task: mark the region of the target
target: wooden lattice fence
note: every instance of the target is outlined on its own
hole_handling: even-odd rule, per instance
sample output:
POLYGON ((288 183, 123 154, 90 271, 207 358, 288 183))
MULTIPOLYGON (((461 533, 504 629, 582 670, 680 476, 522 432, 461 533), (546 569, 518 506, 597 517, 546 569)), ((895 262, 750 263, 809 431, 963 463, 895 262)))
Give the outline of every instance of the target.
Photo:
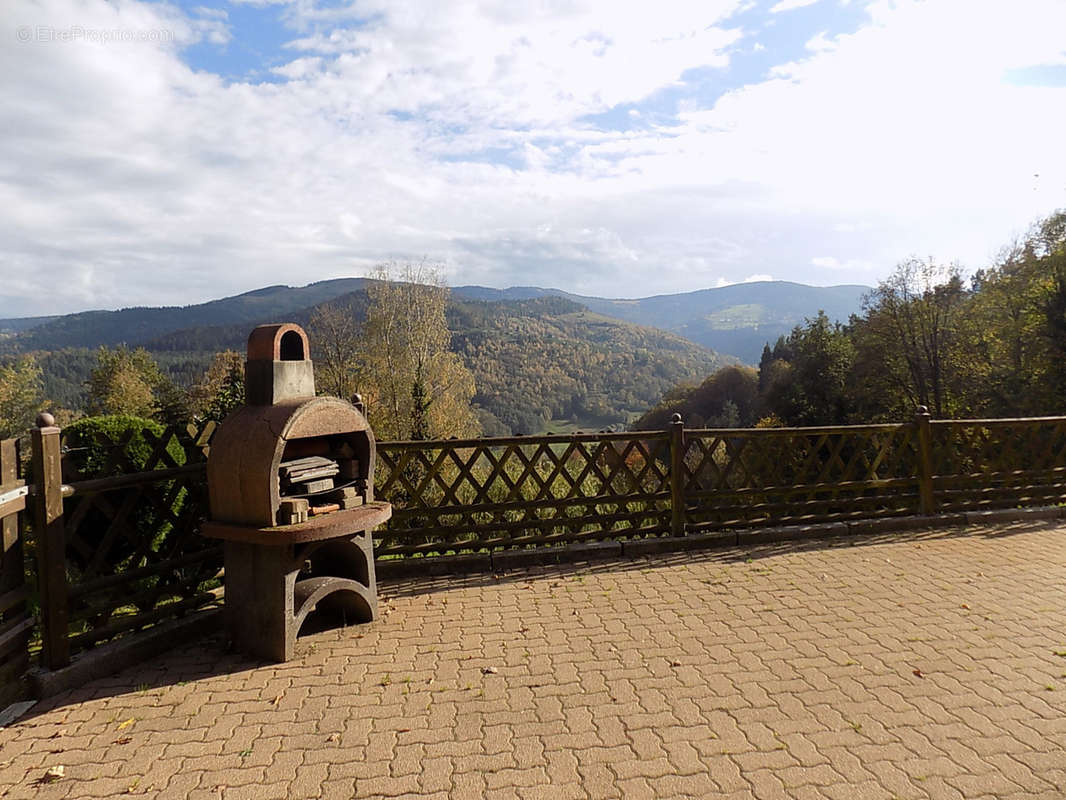
POLYGON ((849 426, 826 428, 707 429, 686 431, 682 463, 685 515, 688 531, 770 524, 802 524, 878 516, 912 514, 918 512, 919 480, 916 425, 912 424, 849 426))
MULTIPOLYGON (((394 504, 394 519, 374 536, 377 558, 419 558, 783 524, 799 524, 914 514, 1066 503, 1066 417, 1011 420, 933 421, 921 413, 913 421, 897 424, 810 428, 685 430, 679 421, 663 431, 377 443, 376 495, 394 504)), ((197 533, 207 513, 205 463, 214 424, 201 428, 170 427, 161 433, 143 432, 149 451, 145 460, 132 460, 129 436, 95 442, 104 456, 91 475, 78 473, 74 453, 62 454, 59 428, 33 430, 33 500, 44 663, 52 668, 66 664, 74 653, 219 602, 220 547, 197 533)), ((21 596, 3 594, 0 602, 19 603, 21 596)))
POLYGON ((1045 418, 935 421, 930 423, 932 470, 932 490, 936 510, 944 512, 1037 505, 1060 504, 1066 501, 1066 417, 1045 418))
MULTIPOLYGON (((199 537, 198 527, 208 511, 204 475, 207 447, 214 428, 213 422, 199 430, 191 426, 171 426, 159 434, 150 430, 128 430, 116 441, 97 434, 94 444, 105 455, 91 476, 81 474, 68 450, 62 461, 60 493, 63 497, 61 541, 64 570, 41 570, 42 587, 51 607, 62 604, 64 613, 49 625, 43 642, 46 660, 53 667, 64 665, 78 651, 218 602, 222 556, 218 543, 199 537), (129 448, 136 435, 150 448, 147 456, 134 460, 129 448)), ((57 428, 37 436, 41 449, 65 447, 57 428)))
POLYGON ((669 446, 665 432, 650 432, 383 443, 378 444, 377 496, 394 504, 394 517, 377 538, 378 556, 439 554, 561 544, 663 533, 669 530, 669 446))

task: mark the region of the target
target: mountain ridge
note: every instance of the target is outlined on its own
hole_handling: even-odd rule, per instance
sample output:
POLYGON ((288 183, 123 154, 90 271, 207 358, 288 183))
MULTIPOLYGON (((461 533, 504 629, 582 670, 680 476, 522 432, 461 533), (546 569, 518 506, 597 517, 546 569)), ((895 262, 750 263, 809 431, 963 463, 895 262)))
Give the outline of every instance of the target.
MULTIPOLYGON (((549 295, 525 300, 487 301, 453 298, 447 308, 452 348, 472 371, 478 391, 472 401, 485 434, 538 433, 564 424, 596 428, 622 425, 659 401, 663 393, 680 383, 697 382, 730 360, 672 333, 600 315, 573 301, 549 295)), ((140 342, 179 386, 193 386, 217 352, 228 349, 243 350, 250 325, 267 321, 260 320, 187 328, 140 342)), ((37 351, 45 389, 52 401, 74 410, 85 408, 85 382, 96 362, 94 350, 84 347, 37 351)), ((368 302, 366 291, 356 291, 331 300, 348 309, 357 323, 364 318, 368 302)), ((311 318, 321 304, 286 313, 285 318, 310 328, 312 359, 318 356, 311 318)))
MULTIPOLYGON (((862 297, 870 287, 847 284, 828 287, 815 287, 788 281, 760 281, 638 298, 604 298, 577 294, 558 289, 526 286, 502 289, 472 285, 457 286, 450 290, 454 298, 492 302, 524 300, 553 296, 577 302, 593 312, 640 325, 655 327, 677 334, 697 344, 748 363, 757 363, 763 344, 774 340, 822 309, 833 320, 843 321, 860 310, 862 297)), ((7 350, 25 351, 124 344, 138 346, 184 330, 223 325, 240 325, 288 315, 363 289, 368 278, 336 278, 297 287, 270 285, 232 296, 185 306, 141 306, 112 310, 90 310, 62 316, 0 319, 0 328, 7 350)))

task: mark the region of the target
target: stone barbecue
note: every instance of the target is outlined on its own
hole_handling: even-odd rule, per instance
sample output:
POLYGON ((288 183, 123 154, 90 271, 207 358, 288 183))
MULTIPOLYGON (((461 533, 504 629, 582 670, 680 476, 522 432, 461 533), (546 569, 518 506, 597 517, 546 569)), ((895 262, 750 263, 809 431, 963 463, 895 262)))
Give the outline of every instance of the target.
POLYGON ((229 639, 241 652, 282 662, 292 658, 297 633, 311 612, 332 616, 340 623, 373 621, 378 616, 371 530, 391 517, 391 505, 373 500, 376 441, 363 413, 345 399, 316 396, 307 335, 298 325, 288 323, 259 326, 249 336, 246 369, 246 403, 225 418, 212 440, 207 468, 211 520, 202 527, 202 534, 225 541, 225 609, 229 639))

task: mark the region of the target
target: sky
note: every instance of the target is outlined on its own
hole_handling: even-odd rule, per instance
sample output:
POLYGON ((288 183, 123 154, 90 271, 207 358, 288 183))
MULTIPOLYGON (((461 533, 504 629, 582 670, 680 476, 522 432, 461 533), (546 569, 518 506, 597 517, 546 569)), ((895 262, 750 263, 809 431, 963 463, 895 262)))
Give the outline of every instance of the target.
POLYGON ((59 314, 94 308, 190 304, 266 286, 365 275, 381 262, 435 261, 451 285, 541 286, 607 297, 641 297, 771 278, 820 285, 875 284, 911 255, 982 268, 1034 221, 1066 206, 1066 36, 1064 0, 567 0, 3 0, 0 11, 0 317, 59 314))

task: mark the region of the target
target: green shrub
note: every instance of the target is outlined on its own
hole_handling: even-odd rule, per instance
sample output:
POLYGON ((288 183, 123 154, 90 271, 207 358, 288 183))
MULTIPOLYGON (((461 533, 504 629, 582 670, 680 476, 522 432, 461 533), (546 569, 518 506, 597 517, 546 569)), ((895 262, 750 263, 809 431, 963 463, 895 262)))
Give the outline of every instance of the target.
MULTIPOLYGON (((76 468, 81 478, 86 479, 119 475, 129 471, 120 461, 110 466, 113 452, 118 444, 129 435, 130 439, 124 449, 127 458, 137 472, 145 469, 154 446, 145 436, 146 431, 159 438, 164 432, 164 426, 153 420, 130 415, 112 415, 82 418, 72 423, 64 429, 67 462, 76 468)), ((185 452, 173 437, 167 446, 167 451, 177 466, 185 464, 185 452)))
MULTIPOLYGON (((165 509, 180 515, 185 503, 186 492, 172 480, 164 480, 83 496, 76 495, 68 501, 68 519, 79 519, 76 529, 69 532, 82 546, 68 546, 67 553, 71 565, 83 572, 103 546, 116 516, 126 507, 127 512, 118 534, 112 536, 96 572, 105 574, 143 566, 147 551, 160 551, 172 526, 165 509), (76 509, 83 502, 91 505, 79 515, 76 509)), ((163 435, 165 428, 155 421, 128 415, 113 415, 80 419, 64 429, 67 465, 77 471, 66 470, 65 480, 84 480, 122 475, 168 464, 149 463, 157 438, 163 435), (115 450, 121 445, 125 458, 114 458, 115 450)), ((185 464, 185 452, 173 436, 165 449, 177 466, 185 464)))

